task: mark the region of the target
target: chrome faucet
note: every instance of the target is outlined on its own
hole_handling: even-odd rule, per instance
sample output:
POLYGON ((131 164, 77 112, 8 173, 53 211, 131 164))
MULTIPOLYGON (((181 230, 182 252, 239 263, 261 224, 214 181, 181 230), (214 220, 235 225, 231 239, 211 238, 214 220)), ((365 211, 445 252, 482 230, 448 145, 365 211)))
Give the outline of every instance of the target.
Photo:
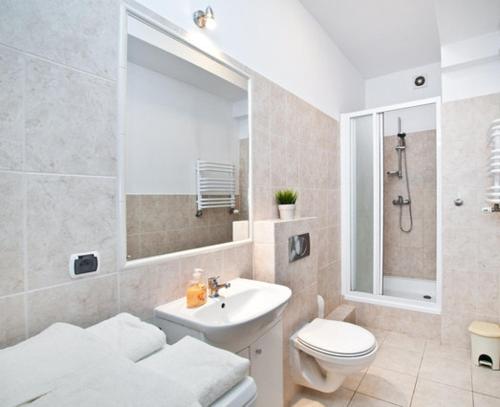
POLYGON ((224 288, 228 288, 230 287, 230 283, 225 283, 219 284, 218 282, 219 276, 215 277, 209 277, 208 280, 209 297, 211 298, 215 298, 219 297, 219 289, 224 288))

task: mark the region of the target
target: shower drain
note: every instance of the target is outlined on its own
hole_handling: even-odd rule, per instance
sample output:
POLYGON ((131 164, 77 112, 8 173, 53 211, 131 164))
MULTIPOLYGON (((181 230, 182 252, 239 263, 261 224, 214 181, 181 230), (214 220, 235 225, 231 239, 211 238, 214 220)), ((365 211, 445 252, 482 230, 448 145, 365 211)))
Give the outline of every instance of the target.
POLYGON ((423 295, 423 298, 427 300, 429 300, 433 298, 429 295, 423 295))

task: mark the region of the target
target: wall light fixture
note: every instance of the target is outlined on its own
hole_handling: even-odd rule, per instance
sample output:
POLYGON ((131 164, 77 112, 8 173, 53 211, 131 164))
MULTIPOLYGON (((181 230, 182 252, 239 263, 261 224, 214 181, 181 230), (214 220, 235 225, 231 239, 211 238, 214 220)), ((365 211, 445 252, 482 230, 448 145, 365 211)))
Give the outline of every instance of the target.
POLYGON ((204 28, 213 29, 216 27, 216 23, 214 13, 211 7, 209 6, 204 10, 206 11, 200 10, 196 11, 193 15, 193 20, 196 25, 200 28, 204 28))

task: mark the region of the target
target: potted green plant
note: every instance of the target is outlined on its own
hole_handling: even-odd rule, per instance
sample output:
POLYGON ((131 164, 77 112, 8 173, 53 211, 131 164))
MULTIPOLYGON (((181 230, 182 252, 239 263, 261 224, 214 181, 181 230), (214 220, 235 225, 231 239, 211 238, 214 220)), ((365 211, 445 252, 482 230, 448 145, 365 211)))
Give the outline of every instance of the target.
POLYGON ((297 192, 291 189, 283 189, 285 190, 280 190, 275 193, 275 198, 278 205, 279 213, 281 220, 289 220, 294 219, 295 215, 295 205, 297 198, 297 192))

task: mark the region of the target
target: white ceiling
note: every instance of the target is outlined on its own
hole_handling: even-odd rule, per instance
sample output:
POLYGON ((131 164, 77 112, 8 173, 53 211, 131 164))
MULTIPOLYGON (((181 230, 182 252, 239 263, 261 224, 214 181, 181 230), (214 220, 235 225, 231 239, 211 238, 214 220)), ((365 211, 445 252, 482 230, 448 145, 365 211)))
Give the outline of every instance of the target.
POLYGON ((439 32, 442 45, 459 41, 500 30, 500 0, 436 0, 436 9, 439 26, 439 32))
MULTIPOLYGON (((299 0, 317 20, 329 34, 336 44, 364 77, 369 78, 440 61, 440 43, 433 0, 299 0)), ((464 0, 474 4, 477 0, 464 0)))

